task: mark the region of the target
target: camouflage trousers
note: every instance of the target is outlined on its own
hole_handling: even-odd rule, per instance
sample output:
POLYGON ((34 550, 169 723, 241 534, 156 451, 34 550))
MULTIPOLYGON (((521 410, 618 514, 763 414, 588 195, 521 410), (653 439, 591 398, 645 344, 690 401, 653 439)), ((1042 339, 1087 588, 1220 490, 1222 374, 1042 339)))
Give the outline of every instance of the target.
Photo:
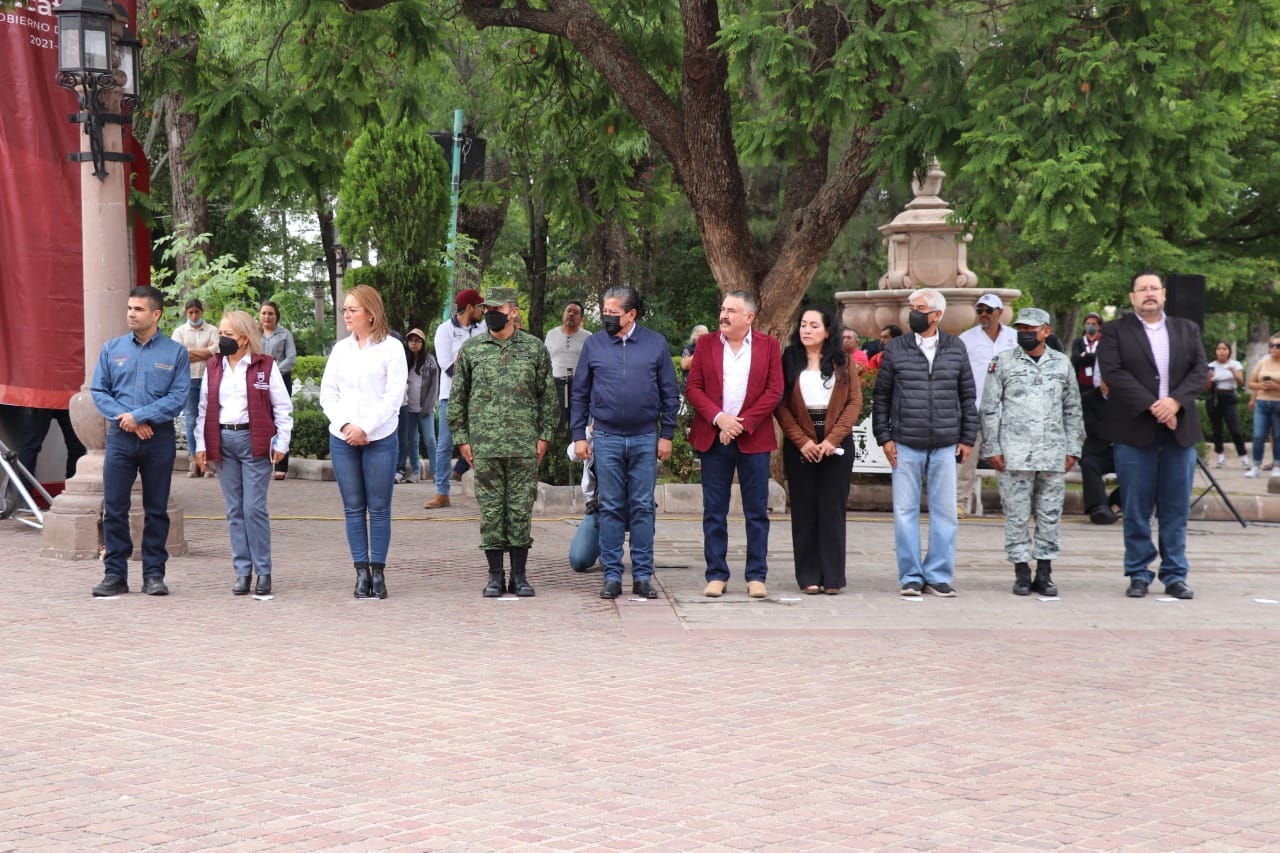
POLYGON ((1059 554, 1060 527, 1065 491, 1065 476, 1063 472, 1036 471, 1007 471, 999 476, 999 489, 1005 514, 1005 543, 1007 559, 1013 563, 1055 559, 1059 554), (1034 543, 1029 527, 1033 514, 1035 523, 1034 543))
POLYGON ((481 515, 481 535, 480 548, 484 550, 503 550, 513 548, 529 548, 532 544, 531 526, 533 505, 536 498, 538 465, 536 458, 475 457, 474 462, 474 484, 481 515))

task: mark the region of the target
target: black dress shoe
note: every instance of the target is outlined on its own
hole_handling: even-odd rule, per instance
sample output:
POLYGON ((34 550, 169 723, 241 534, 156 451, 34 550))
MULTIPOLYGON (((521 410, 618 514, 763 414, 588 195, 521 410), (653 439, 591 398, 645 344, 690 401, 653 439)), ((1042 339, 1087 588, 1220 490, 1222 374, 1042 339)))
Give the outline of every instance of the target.
POLYGON ((657 599, 658 595, 656 591, 649 580, 642 580, 633 582, 632 593, 635 596, 647 599, 657 599))
POLYGON ((1133 578, 1126 592, 1126 596, 1132 598, 1141 598, 1146 596, 1148 592, 1148 588, 1149 584, 1145 581, 1137 578, 1133 578))
POLYGON ((169 594, 169 590, 163 580, 158 577, 153 577, 145 580, 142 590, 143 594, 154 596, 165 596, 169 594))
POLYGON ((1090 520, 1097 525, 1108 525, 1113 524, 1120 518, 1108 507, 1096 506, 1089 511, 1090 520))
POLYGON ((600 593, 600 598, 610 600, 615 599, 622 594, 622 585, 620 581, 605 581, 600 593))
POLYGON ((248 594, 250 590, 250 585, 251 577, 247 575, 245 576, 237 576, 235 583, 232 590, 234 595, 241 596, 248 594))
POLYGON ((1165 585, 1165 595, 1182 600, 1190 600, 1194 598, 1194 594, 1190 587, 1183 581, 1175 581, 1165 585))
POLYGON ((117 575, 109 574, 104 576, 104 580, 92 589, 92 597, 109 597, 128 593, 129 589, 126 579, 117 575))
POLYGON ((258 575, 254 594, 262 596, 271 594, 272 586, 272 576, 269 574, 265 575, 258 575))

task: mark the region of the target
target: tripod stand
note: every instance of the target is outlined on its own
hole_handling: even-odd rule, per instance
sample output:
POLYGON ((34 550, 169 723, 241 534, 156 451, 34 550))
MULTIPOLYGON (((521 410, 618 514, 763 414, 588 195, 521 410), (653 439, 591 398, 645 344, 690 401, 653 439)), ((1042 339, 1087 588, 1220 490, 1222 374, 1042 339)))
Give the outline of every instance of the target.
POLYGON ((1248 526, 1219 484, 1204 461, 1197 456, 1196 461, 1199 469, 1209 481, 1210 485, 1204 488, 1200 493, 1191 503, 1189 509, 1193 507, 1211 491, 1216 491, 1227 508, 1243 528, 1248 526))
POLYGON ((42 529, 44 514, 32 494, 32 490, 49 505, 54 500, 34 476, 20 461, 17 454, 0 440, 0 520, 10 518, 37 529, 42 529))

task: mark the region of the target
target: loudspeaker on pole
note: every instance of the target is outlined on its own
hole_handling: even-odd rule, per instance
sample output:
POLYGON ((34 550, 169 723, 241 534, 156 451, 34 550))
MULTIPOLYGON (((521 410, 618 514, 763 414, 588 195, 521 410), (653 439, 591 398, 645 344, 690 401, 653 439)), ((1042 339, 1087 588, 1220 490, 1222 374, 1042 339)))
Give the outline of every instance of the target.
POLYGON ((1168 275, 1166 282, 1166 303, 1165 310, 1168 315, 1192 320, 1197 323, 1202 334, 1204 330, 1206 307, 1206 276, 1198 274, 1168 275))

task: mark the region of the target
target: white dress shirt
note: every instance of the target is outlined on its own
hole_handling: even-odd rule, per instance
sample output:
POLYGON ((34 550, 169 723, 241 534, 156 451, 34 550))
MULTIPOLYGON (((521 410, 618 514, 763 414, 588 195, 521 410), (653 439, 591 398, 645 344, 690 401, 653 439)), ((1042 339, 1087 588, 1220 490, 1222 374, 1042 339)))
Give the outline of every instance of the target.
POLYGON ((361 427, 369 441, 375 441, 396 433, 407 382, 407 364, 404 346, 390 334, 379 343, 368 342, 361 348, 353 334, 337 342, 329 355, 321 382, 320 399, 322 408, 330 423, 329 432, 336 437, 343 438, 341 428, 348 423, 361 427))
POLYGON ((733 352, 729 342, 722 332, 721 337, 723 348, 723 394, 722 401, 723 411, 735 417, 739 415, 745 403, 751 364, 752 333, 749 329, 737 353, 733 352))
POLYGON ((1152 352, 1158 375, 1159 388, 1158 399, 1162 399, 1169 396, 1169 375, 1170 345, 1166 317, 1163 313, 1158 321, 1153 324, 1142 321, 1152 352))

